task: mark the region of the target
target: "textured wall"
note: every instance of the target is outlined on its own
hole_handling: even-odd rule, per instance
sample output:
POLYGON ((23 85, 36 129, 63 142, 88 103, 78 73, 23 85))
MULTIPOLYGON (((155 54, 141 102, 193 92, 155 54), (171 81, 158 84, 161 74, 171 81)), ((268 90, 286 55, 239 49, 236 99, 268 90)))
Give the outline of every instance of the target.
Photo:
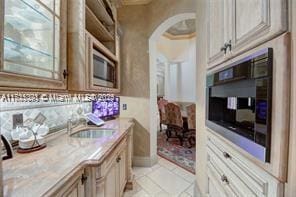
MULTIPOLYGON (((177 14, 195 12, 195 0, 155 0, 147 5, 142 5, 124 6, 118 9, 118 17, 122 29, 121 44, 121 70, 122 68, 121 77, 121 95, 132 98, 133 104, 135 107, 139 107, 138 102, 148 107, 145 111, 136 110, 133 115, 137 122, 134 130, 136 139, 150 139, 148 135, 150 131, 148 123, 147 128, 137 117, 141 117, 149 123, 149 100, 150 95, 149 82, 149 44, 149 39, 154 30, 162 23, 169 18, 177 14), (143 98, 147 98, 144 101, 143 98)), ((149 156, 150 150, 150 143, 145 143, 139 144, 135 143, 135 156, 149 156)))
POLYGON ((147 5, 122 6, 118 11, 119 20, 123 33, 121 37, 121 61, 122 74, 121 78, 122 82, 122 95, 126 96, 141 97, 149 98, 149 63, 148 42, 151 35, 157 27, 167 19, 175 15, 182 13, 195 12, 195 0, 156 0, 147 5))

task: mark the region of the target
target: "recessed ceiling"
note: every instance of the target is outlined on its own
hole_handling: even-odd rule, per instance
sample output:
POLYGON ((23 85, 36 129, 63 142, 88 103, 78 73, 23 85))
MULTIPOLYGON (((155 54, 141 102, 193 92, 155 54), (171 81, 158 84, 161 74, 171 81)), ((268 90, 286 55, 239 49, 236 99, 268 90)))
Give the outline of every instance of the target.
POLYGON ((184 38, 191 38, 195 36, 196 28, 195 23, 195 19, 189 19, 180 22, 174 25, 167 30, 164 35, 165 36, 171 39, 184 38))
POLYGON ((122 5, 142 5, 150 3, 152 0, 121 0, 122 5))

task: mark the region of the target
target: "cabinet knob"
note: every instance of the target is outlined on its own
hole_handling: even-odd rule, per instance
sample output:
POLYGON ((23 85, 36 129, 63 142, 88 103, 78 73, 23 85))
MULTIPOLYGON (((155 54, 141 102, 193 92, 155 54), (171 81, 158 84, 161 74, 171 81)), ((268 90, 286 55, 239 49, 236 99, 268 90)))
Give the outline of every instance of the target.
POLYGON ((116 160, 118 164, 121 160, 121 157, 120 156, 116 159, 116 160))
POLYGON ((227 184, 229 184, 229 182, 227 176, 223 175, 221 177, 221 181, 227 184))
POLYGON ((232 44, 230 39, 229 42, 225 44, 226 49, 226 51, 228 47, 231 52, 232 48, 232 44))
POLYGON ((87 176, 84 174, 82 174, 81 181, 82 185, 83 184, 87 181, 87 176))
POLYGON ((228 152, 223 152, 223 156, 227 159, 230 159, 231 158, 230 154, 226 153, 228 152))

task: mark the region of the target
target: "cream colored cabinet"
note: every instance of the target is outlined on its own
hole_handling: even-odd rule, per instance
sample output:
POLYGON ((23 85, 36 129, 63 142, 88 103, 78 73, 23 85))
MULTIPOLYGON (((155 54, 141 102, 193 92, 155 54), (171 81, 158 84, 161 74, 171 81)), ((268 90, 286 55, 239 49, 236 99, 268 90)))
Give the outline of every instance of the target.
POLYGON ((84 174, 83 170, 81 170, 79 171, 62 185, 56 192, 50 195, 50 196, 55 197, 84 197, 85 195, 85 184, 87 180, 86 176, 84 174))
POLYGON ((283 196, 283 183, 282 183, 265 171, 242 157, 237 153, 230 147, 226 143, 222 142, 219 138, 209 133, 207 141, 207 165, 208 187, 208 195, 213 197, 218 196, 250 196, 279 197, 283 196))
POLYGON ((133 176, 131 168, 131 163, 132 163, 131 159, 132 151, 132 128, 128 133, 126 137, 120 142, 104 160, 102 164, 95 166, 86 168, 86 174, 88 178, 86 185, 86 196, 107 197, 118 197, 123 196, 124 189, 131 189, 133 185, 133 176))
POLYGON ((120 154, 118 159, 119 159, 118 163, 118 167, 119 173, 118 171, 119 179, 119 189, 120 197, 123 193, 125 188, 125 186, 127 182, 127 169, 128 171, 127 166, 127 151, 125 148, 120 154))
POLYGON ((287 0, 254 0, 250 1, 240 0, 208 0, 208 7, 208 59, 209 67, 212 67, 221 63, 231 58, 274 38, 279 35, 287 31, 288 27, 287 0))
MULTIPOLYGON (((115 161, 111 164, 110 168, 105 177, 105 184, 104 182, 105 187, 104 196, 106 197, 111 196, 115 197, 118 196, 118 182, 117 184, 118 178, 118 165, 116 161, 115 161)), ((97 196, 100 196, 101 194, 97 192, 97 196)))
POLYGON ((66 24, 67 16, 66 7, 67 1, 54 0, 45 2, 36 0, 27 1, 17 0, 1 0, 5 5, 0 7, 4 10, 4 14, 3 18, 4 24, 0 25, 1 55, 0 71, 0 88, 4 90, 16 88, 33 89, 50 89, 65 90, 66 88, 66 68, 67 64, 66 59, 66 24))
POLYGON ((227 51, 225 43, 229 41, 230 39, 229 32, 229 28, 227 28, 229 25, 229 14, 230 12, 228 4, 229 4, 229 0, 209 0, 207 5, 208 9, 208 17, 207 15, 208 20, 207 25, 208 23, 208 41, 207 39, 208 45, 208 52, 207 50, 208 57, 208 61, 214 63, 219 60, 224 59, 227 54, 226 51, 227 51))
POLYGON ((234 11, 232 14, 232 37, 231 41, 232 47, 232 51, 236 54, 265 42, 272 39, 283 32, 287 31, 288 27, 288 17, 287 0, 254 0, 250 1, 240 0, 236 0, 232 2, 232 6, 234 11))

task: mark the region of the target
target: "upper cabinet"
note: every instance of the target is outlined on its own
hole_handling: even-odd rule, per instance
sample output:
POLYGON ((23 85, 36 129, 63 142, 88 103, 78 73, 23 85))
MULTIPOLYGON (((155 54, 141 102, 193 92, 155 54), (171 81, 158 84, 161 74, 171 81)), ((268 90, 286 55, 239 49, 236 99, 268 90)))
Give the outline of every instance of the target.
POLYGON ((2 23, 3 26, 1 34, 1 49, 2 61, 0 69, 0 86, 9 88, 46 89, 54 89, 61 90, 66 89, 66 81, 63 74, 66 69, 66 1, 58 0, 3 0, 3 6, 4 12, 2 23))
POLYGON ((119 54, 119 37, 117 33, 117 17, 116 8, 110 4, 109 0, 86 0, 84 1, 70 1, 68 7, 68 71, 68 89, 75 92, 77 91, 115 93, 119 93, 120 89, 119 77, 120 75, 119 54))
POLYGON ((208 3, 208 33, 209 37, 208 42, 208 62, 210 67, 214 66, 224 61, 259 45, 274 38, 287 30, 288 25, 287 0, 254 0, 250 1, 240 0, 210 0, 208 3))

